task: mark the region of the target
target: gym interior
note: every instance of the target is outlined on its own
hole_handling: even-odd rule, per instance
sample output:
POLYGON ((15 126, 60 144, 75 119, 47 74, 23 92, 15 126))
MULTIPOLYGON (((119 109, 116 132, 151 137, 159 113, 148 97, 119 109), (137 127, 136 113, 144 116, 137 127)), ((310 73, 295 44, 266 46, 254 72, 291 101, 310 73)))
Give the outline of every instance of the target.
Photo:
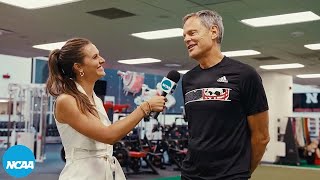
MULTIPOLYGON (((320 35, 320 1, 280 0, 102 0, 67 0, 54 4, 54 0, 48 5, 38 5, 32 0, 16 5, 14 1, 0 0, 0 88, 0 153, 1 159, 8 148, 17 145, 23 145, 32 150, 36 162, 32 173, 20 179, 33 180, 57 180, 65 164, 65 154, 53 114, 53 110, 55 99, 46 92, 45 86, 48 76, 48 56, 51 50, 62 47, 67 39, 75 37, 84 37, 90 39, 99 49, 101 55, 105 58, 104 69, 107 75, 97 81, 94 88, 95 93, 103 102, 104 108, 111 122, 115 123, 124 118, 150 97, 161 93, 161 82, 170 70, 176 70, 182 75, 196 66, 197 62, 190 58, 183 40, 182 19, 186 14, 204 9, 215 10, 222 16, 225 29, 221 52, 226 55, 254 67, 262 79, 269 105, 269 127, 270 141, 260 164, 252 176, 252 180, 285 180, 320 180, 320 166, 316 152, 320 147, 320 35), (296 13, 293 21, 287 22, 281 16, 272 21, 276 25, 251 25, 247 20, 251 18, 265 17, 296 13), (150 58, 153 62, 127 64, 120 60, 150 58), (137 33, 152 32, 160 32, 160 36, 154 34, 144 39, 137 33), (174 30, 173 34, 168 34, 164 31, 169 29, 174 30), (276 65, 290 65, 284 68, 276 65), (249 50, 252 54, 243 54, 249 50), (42 46, 48 43, 52 46, 42 46)), ((145 118, 128 134, 120 141, 113 145, 113 155, 118 159, 127 179, 166 180, 180 179, 182 162, 188 152, 188 122, 185 116, 181 78, 175 90, 167 95, 166 109, 156 118, 145 118)), ((0 170, 0 180, 16 179, 7 173, 1 165, 0 170)))

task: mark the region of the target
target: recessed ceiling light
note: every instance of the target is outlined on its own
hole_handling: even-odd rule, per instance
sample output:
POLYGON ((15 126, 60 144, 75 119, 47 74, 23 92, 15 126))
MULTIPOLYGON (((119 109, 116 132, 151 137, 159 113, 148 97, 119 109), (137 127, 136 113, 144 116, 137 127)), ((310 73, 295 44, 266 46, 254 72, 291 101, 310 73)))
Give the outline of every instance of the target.
POLYGON ((304 32, 298 31, 294 31, 296 32, 293 32, 292 31, 291 36, 296 38, 301 37, 304 35, 304 32))
POLYGON ((6 103, 10 101, 7 99, 0 99, 0 103, 6 103))
POLYGON ((130 35, 140 38, 149 40, 154 39, 162 39, 167 38, 178 37, 183 35, 183 29, 179 28, 175 28, 171 29, 168 29, 152 31, 138 33, 134 33, 130 35))
POLYGON ((320 20, 320 16, 310 11, 305 11, 307 12, 302 12, 286 14, 270 16, 256 18, 246 19, 241 20, 241 22, 247 25, 255 27, 273 26, 278 25, 289 24, 305 22, 311 21, 320 20))
POLYGON ((57 49, 61 49, 66 42, 58 42, 54 43, 50 43, 46 44, 34 45, 33 48, 41 49, 46 50, 53 51, 51 50, 57 49))
POLYGON ((141 64, 152 63, 161 62, 161 60, 152 58, 140 58, 138 59, 134 59, 122 60, 118 60, 119 63, 128 64, 141 64))
POLYGON ((302 78, 320 78, 320 74, 299 74, 301 75, 297 75, 297 77, 302 78))
POLYGON ((303 46, 305 47, 312 50, 320 50, 320 43, 316 44, 309 44, 303 46))
POLYGON ((282 64, 268 65, 264 65, 260 66, 260 68, 268 70, 283 69, 299 68, 305 67, 304 66, 304 65, 297 63, 292 63, 290 64, 282 64))
POLYGON ((222 54, 228 57, 244 56, 248 56, 261 54, 260 52, 253 50, 239 50, 235 51, 230 51, 222 52, 222 54))
POLYGON ((188 72, 190 70, 179 70, 178 72, 182 74, 184 74, 188 72))
POLYGON ((14 6, 15 6, 27 9, 36 9, 43 8, 47 7, 60 5, 75 2, 80 1, 82 0, 0 0, 0 2, 14 6))

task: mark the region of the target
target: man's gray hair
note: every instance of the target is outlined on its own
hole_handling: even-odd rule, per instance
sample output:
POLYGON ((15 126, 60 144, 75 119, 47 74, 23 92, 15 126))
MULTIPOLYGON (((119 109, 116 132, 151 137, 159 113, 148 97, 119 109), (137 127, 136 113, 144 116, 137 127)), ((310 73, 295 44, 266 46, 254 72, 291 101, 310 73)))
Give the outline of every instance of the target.
POLYGON ((222 18, 217 12, 210 10, 202 10, 195 13, 191 13, 186 15, 183 19, 183 25, 184 25, 186 21, 190 18, 195 16, 200 18, 202 24, 209 29, 213 26, 215 25, 217 26, 219 30, 219 34, 217 40, 218 43, 221 44, 223 37, 224 32, 224 28, 222 20, 222 18))

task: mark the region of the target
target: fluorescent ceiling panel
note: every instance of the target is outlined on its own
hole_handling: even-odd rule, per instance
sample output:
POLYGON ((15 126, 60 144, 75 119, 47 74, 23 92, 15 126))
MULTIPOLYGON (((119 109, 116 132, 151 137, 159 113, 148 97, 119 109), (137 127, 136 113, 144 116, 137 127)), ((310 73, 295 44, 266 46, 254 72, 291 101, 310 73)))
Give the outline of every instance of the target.
POLYGON ((236 51, 230 51, 222 52, 222 54, 228 57, 232 57, 243 56, 248 56, 261 54, 260 52, 253 50, 238 50, 236 51))
POLYGON ((260 68, 268 70, 284 69, 300 68, 304 67, 304 65, 297 63, 293 63, 289 64, 282 64, 268 65, 264 65, 260 66, 260 68))
POLYGON ((48 7, 60 5, 75 2, 80 1, 82 0, 0 0, 0 2, 14 6, 15 6, 27 9, 36 9, 48 7))
POLYGON ((320 20, 320 16, 310 11, 305 11, 307 12, 302 12, 286 14, 270 16, 256 18, 246 19, 241 20, 241 22, 245 24, 250 26, 257 27, 271 26, 289 24, 298 23, 311 21, 320 20))
POLYGON ((182 74, 184 74, 188 72, 190 70, 179 70, 178 72, 182 74))
POLYGON ((305 47, 312 50, 320 50, 320 43, 316 44, 309 44, 303 46, 305 47))
POLYGON ((168 29, 152 31, 138 33, 134 33, 131 35, 140 38, 149 40, 156 39, 162 39, 167 38, 178 37, 183 35, 183 29, 179 28, 175 28, 171 29, 168 29))
POLYGON ((55 42, 57 43, 42 44, 38 45, 34 45, 33 48, 41 49, 43 50, 47 50, 51 51, 55 49, 61 49, 66 42, 55 42))
POLYGON ((152 58, 140 58, 138 59, 134 59, 122 60, 118 60, 119 63, 128 64, 141 64, 152 63, 161 62, 161 60, 152 58))
POLYGON ((320 78, 320 74, 299 74, 301 75, 297 75, 297 77, 302 78, 320 78))

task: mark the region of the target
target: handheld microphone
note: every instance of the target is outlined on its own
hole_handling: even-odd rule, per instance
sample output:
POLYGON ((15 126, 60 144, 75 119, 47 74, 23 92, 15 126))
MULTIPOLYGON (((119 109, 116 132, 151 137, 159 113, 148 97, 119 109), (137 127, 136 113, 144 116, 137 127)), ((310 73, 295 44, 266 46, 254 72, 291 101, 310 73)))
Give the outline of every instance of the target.
MULTIPOLYGON (((175 70, 173 70, 169 72, 166 77, 163 78, 161 82, 161 88, 162 92, 161 96, 167 96, 165 95, 173 93, 180 78, 180 73, 175 70)), ((151 116, 153 119, 157 119, 159 112, 153 112, 151 116)))

